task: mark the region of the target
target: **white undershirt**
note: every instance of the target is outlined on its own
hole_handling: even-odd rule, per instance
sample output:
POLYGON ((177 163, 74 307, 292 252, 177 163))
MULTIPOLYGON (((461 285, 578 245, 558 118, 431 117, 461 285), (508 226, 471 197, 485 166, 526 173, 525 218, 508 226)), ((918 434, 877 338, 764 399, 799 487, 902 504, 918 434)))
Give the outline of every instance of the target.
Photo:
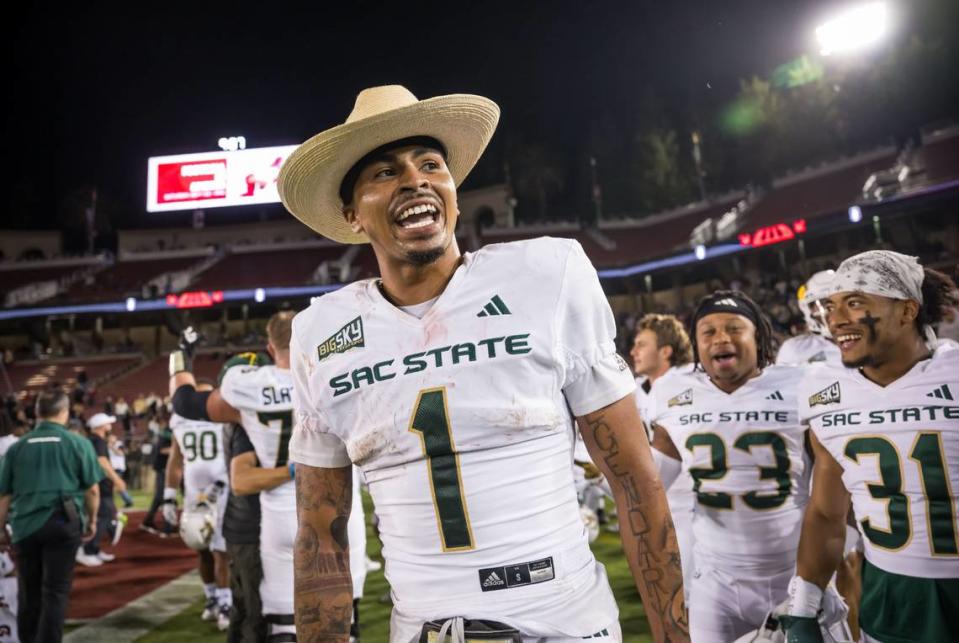
POLYGON ((438 298, 438 296, 418 304, 406 306, 401 306, 400 309, 418 319, 420 319, 427 313, 438 298))

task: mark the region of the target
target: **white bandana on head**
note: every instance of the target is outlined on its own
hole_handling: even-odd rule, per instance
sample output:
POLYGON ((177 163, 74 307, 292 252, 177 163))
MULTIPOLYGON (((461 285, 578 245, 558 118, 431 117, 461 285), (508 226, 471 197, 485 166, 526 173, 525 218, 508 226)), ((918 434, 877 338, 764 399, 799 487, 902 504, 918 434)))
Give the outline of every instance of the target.
MULTIPOLYGON (((872 250, 855 255, 843 261, 835 272, 831 281, 824 290, 826 296, 842 292, 859 292, 893 299, 917 301, 921 306, 924 301, 921 288, 924 278, 924 271, 917 258, 892 251, 882 250, 872 250)), ((936 341, 936 336, 931 326, 927 325, 922 328, 928 345, 933 346, 936 341)))

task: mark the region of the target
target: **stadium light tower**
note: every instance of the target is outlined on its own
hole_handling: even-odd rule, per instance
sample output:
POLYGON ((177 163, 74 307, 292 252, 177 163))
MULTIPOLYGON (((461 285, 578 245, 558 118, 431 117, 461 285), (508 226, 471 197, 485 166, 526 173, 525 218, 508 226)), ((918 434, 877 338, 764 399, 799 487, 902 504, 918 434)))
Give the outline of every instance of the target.
POLYGON ((815 33, 820 53, 824 56, 839 55, 865 49, 881 40, 888 33, 889 23, 889 10, 886 2, 878 1, 856 5, 846 9, 816 28, 815 33))

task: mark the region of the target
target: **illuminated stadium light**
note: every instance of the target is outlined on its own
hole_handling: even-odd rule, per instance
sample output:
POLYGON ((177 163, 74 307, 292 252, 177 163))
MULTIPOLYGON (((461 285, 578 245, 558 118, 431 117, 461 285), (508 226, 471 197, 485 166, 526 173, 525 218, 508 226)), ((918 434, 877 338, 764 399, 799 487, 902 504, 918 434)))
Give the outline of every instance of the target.
POLYGON ((694 253, 697 259, 701 261, 705 259, 706 255, 706 249, 704 245, 700 244, 695 247, 694 253))
POLYGON ((266 294, 264 288, 256 288, 254 291, 254 300, 258 303, 264 302, 266 298, 266 294))
POLYGON ((135 297, 127 297, 125 304, 127 312, 132 312, 136 310, 137 304, 135 297))
POLYGON ((855 223, 859 223, 862 219, 862 211, 861 207, 857 205, 849 206, 848 213, 848 217, 850 222, 855 223))
POLYGON ((842 54, 866 48, 878 42, 888 31, 888 10, 885 2, 872 2, 852 7, 819 26, 814 31, 822 56, 830 56, 834 54, 842 54))

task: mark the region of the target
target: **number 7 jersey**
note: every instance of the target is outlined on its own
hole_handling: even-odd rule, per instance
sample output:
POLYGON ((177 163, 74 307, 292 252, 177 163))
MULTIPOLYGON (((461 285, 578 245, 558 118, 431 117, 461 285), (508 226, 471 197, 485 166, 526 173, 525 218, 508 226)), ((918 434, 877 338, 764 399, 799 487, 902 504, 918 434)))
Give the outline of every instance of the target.
POLYGON ((800 385, 800 413, 819 441, 843 469, 842 481, 851 495, 856 521, 864 539, 866 560, 889 573, 925 578, 959 578, 959 547, 957 543, 957 504, 954 487, 959 478, 959 350, 940 344, 930 359, 919 362, 907 373, 884 388, 872 382, 855 369, 818 366, 810 368, 800 385))
MULTIPOLYGON (((220 386, 220 393, 225 401, 240 412, 241 422, 253 446, 260 466, 266 468, 286 466, 289 458, 289 443, 292 430, 292 377, 290 371, 273 365, 259 366, 234 366, 227 371, 220 386)), ((264 509, 281 512, 295 512, 295 493, 292 481, 288 481, 272 489, 260 492, 260 499, 264 509)))
MULTIPOLYGON (((477 606, 516 600, 553 604, 599 584, 581 519, 572 477, 573 416, 584 415, 626 397, 636 386, 626 365, 614 350, 615 323, 595 272, 578 243, 548 238, 488 246, 465 256, 443 293, 420 320, 385 301, 374 280, 358 282, 321 298, 294 319, 291 358, 297 416, 291 450, 294 461, 321 467, 345 466, 352 461, 364 470, 379 518, 388 578, 402 610, 435 618, 456 612, 448 604, 477 606)), ((615 618, 616 608, 607 586, 608 602, 587 597, 580 614, 568 610, 570 619, 602 624, 615 618)))

